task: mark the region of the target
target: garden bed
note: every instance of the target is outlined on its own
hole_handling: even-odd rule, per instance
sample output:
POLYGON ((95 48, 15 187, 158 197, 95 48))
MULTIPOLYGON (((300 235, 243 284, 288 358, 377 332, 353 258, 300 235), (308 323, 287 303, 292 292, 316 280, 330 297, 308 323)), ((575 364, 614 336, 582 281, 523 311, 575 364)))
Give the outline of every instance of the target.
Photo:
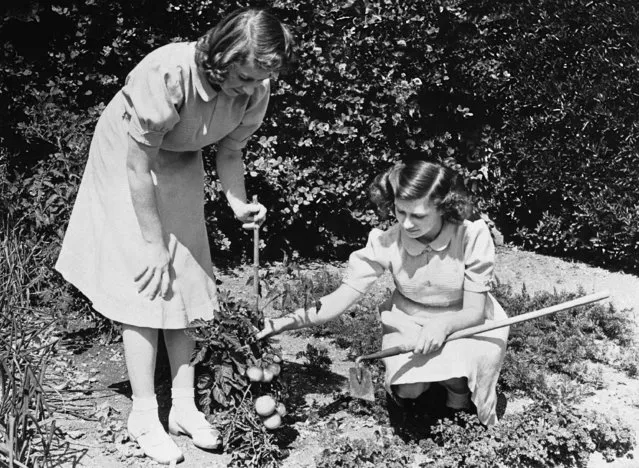
MULTIPOLYGON (((390 278, 383 278, 372 293, 362 300, 360 310, 318 330, 289 333, 273 338, 273 345, 280 350, 285 363, 277 388, 286 395, 288 409, 284 429, 263 436, 277 445, 280 466, 473 466, 467 454, 473 454, 479 467, 488 460, 508 466, 546 466, 631 467, 637 461, 624 457, 635 442, 639 423, 639 385, 630 350, 633 328, 624 325, 623 316, 635 320, 631 307, 639 305, 639 278, 507 248, 499 250, 497 274, 503 301, 528 302, 532 308, 538 301, 560 302, 584 287, 587 291, 609 289, 616 310, 602 306, 557 316, 551 331, 561 337, 563 320, 580 339, 571 344, 568 336, 562 338, 564 348, 553 354, 553 346, 535 348, 544 361, 536 360, 534 351, 511 356, 527 359, 527 367, 507 361, 500 382, 501 401, 507 403, 501 424, 487 433, 472 420, 454 423, 441 419, 431 430, 431 436, 421 440, 413 435, 400 439, 392 432, 381 397, 374 405, 350 399, 345 389, 353 355, 376 344, 373 333, 367 341, 354 331, 365 327, 367 309, 386 294, 390 278)), ((71 406, 80 408, 90 420, 59 414, 58 423, 70 444, 67 461, 77 458, 78 466, 101 467, 130 465, 152 466, 126 437, 124 426, 130 395, 120 343, 99 344, 95 339, 67 341, 55 357, 51 380, 71 406)), ((195 449, 187 438, 178 438, 187 460, 180 466, 226 466, 233 461, 250 466, 250 458, 238 462, 237 453, 208 453, 195 449)), ((339 279, 340 265, 313 265, 293 271, 286 284, 294 290, 300 275, 315 278, 314 290, 320 293, 339 279)), ((251 271, 248 267, 220 274, 223 290, 239 293, 246 290, 251 271)), ((170 403, 168 369, 160 358, 158 370, 158 389, 161 416, 166 423, 170 403)), ((511 331, 511 350, 535 329, 511 331)), ((268 269, 273 282, 281 272, 281 266, 268 269)), ((546 329, 540 343, 548 342, 550 329, 546 329)))

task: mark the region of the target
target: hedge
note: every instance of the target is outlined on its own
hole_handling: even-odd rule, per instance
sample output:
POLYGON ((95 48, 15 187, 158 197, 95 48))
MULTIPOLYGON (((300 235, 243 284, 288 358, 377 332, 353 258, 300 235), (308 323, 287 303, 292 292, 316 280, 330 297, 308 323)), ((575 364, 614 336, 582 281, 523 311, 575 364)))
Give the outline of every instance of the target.
MULTIPOLYGON (((295 29, 299 44, 297 68, 277 81, 267 119, 246 150, 247 187, 271 210, 263 233, 265 258, 275 259, 294 251, 305 257, 342 258, 361 243, 370 227, 380 223, 367 201, 366 188, 373 176, 400 158, 424 157, 442 161, 462 171, 482 210, 489 214, 507 239, 536 250, 635 271, 639 265, 637 163, 637 7, 632 0, 588 2, 555 0, 525 1, 280 0, 267 2, 131 0, 127 2, 61 0, 50 2, 34 0, 15 6, 5 6, 0 31, 3 47, 0 78, 0 205, 14 221, 20 218, 38 238, 44 234, 54 246, 60 243, 86 156, 92 129, 101 109, 121 86, 128 70, 147 52, 170 41, 193 40, 228 11, 248 4, 269 6, 295 29)), ((206 214, 215 259, 234 258, 250 250, 250 237, 242 232, 221 195, 214 173, 209 168, 206 214)), ((204 153, 210 162, 213 148, 204 153)))

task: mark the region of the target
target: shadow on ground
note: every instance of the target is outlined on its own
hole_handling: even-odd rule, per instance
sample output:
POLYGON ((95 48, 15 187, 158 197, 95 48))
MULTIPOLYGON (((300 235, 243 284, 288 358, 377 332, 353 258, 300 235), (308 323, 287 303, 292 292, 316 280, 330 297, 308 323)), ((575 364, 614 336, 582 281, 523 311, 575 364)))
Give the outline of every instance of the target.
POLYGON ((348 384, 348 379, 341 375, 330 371, 322 371, 310 366, 292 362, 285 363, 285 370, 282 374, 282 383, 286 390, 287 397, 286 402, 288 408, 292 409, 291 414, 291 419, 295 421, 305 420, 308 415, 308 407, 307 396, 309 395, 330 397, 331 401, 335 394, 341 392, 348 384))

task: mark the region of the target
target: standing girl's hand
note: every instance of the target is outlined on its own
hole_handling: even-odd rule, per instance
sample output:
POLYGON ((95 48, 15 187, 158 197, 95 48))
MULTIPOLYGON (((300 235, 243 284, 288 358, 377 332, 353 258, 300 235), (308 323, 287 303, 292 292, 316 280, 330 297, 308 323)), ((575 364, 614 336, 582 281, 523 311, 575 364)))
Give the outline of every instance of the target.
POLYGON ((432 353, 440 349, 443 345, 448 334, 448 328, 443 320, 431 319, 424 323, 420 332, 413 350, 414 354, 427 354, 432 353))
POLYGON ((236 208, 235 213, 236 218, 242 222, 245 229, 253 229, 261 225, 265 221, 267 210, 265 206, 259 203, 243 203, 236 208))
POLYGON ((139 293, 153 301, 159 294, 162 298, 166 298, 169 293, 172 279, 170 274, 171 256, 169 251, 163 242, 145 243, 143 255, 145 264, 135 277, 134 280, 139 293))

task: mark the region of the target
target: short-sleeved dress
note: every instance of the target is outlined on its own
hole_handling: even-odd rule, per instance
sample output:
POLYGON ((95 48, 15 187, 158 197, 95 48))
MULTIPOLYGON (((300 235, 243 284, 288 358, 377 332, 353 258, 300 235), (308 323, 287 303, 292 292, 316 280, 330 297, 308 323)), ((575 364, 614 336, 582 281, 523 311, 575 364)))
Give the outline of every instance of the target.
POLYGON ((97 123, 84 173, 56 266, 57 270, 91 300, 95 309, 112 320, 137 326, 164 329, 181 329, 197 318, 212 319, 218 307, 216 289, 204 217, 204 174, 201 148, 214 143, 235 150, 242 149, 250 136, 261 124, 268 104, 270 89, 268 79, 261 82, 252 95, 229 96, 214 90, 195 64, 195 43, 173 43, 152 51, 128 75, 125 85, 108 104, 97 123), (158 208, 166 242, 172 257, 172 290, 168 297, 149 300, 138 293, 133 279, 143 266, 142 252, 143 238, 133 207, 126 166, 129 135, 142 144, 159 148, 152 173, 158 208))
MULTIPOLYGON (((412 316, 431 317, 443 312, 459 311, 463 308, 463 291, 488 292, 491 287, 494 263, 494 245, 487 226, 483 220, 465 221, 460 224, 446 222, 439 236, 427 245, 405 235, 397 224, 385 231, 374 229, 370 234, 366 247, 351 254, 344 283, 361 292, 365 292, 384 271, 391 271, 396 288, 389 302, 382 310, 398 310, 412 316)), ((392 385, 422 382, 439 382, 453 378, 467 377, 472 401, 476 405, 480 421, 487 425, 496 423, 496 385, 505 353, 509 329, 505 327, 448 343, 435 353, 427 355, 404 354, 384 359, 386 370, 385 384, 388 391, 392 385)), ((489 292, 485 307, 486 321, 506 319, 506 313, 489 292)), ((402 344, 405 339, 396 329, 384 329, 382 349, 402 344)))

